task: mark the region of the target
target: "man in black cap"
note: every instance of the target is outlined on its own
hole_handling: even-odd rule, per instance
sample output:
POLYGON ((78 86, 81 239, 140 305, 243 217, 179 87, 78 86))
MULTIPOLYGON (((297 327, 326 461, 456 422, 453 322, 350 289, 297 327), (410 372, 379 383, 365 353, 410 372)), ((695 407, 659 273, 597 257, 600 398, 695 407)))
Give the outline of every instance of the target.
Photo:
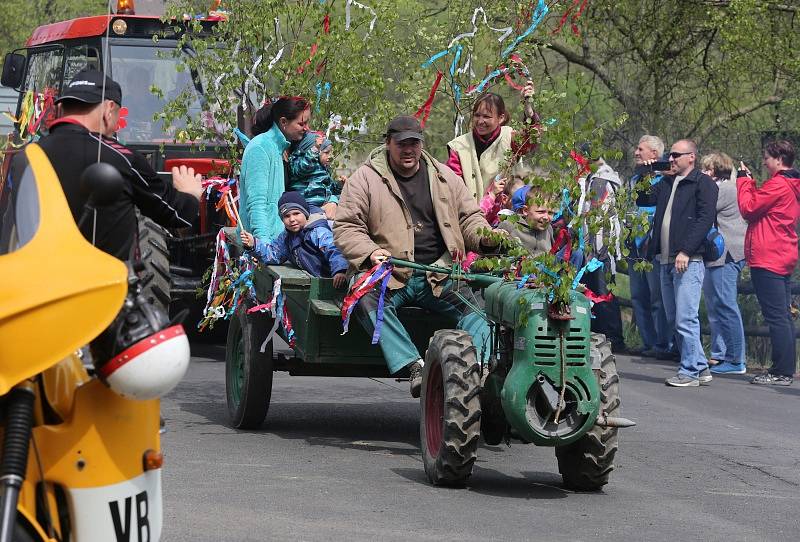
MULTIPOLYGON (((109 163, 119 170, 125 182, 123 191, 115 202, 97 209, 94 232, 95 246, 122 260, 129 260, 137 234, 136 208, 160 225, 170 228, 182 228, 191 226, 198 216, 200 199, 203 191, 200 178, 191 168, 172 168, 173 183, 162 181, 143 156, 121 144, 113 136, 117 128, 122 100, 120 85, 97 70, 86 69, 79 72, 64 88, 56 103, 60 108, 61 115, 49 128, 49 133, 37 142, 49 159, 60 180, 74 218, 79 220, 89 195, 81 189, 80 178, 85 169, 98 161, 109 163)), ((22 160, 12 163, 11 178, 20 178, 22 160)), ((89 239, 93 231, 83 231, 89 239)))
MULTIPOLYGON (((346 182, 340 199, 334 226, 334 238, 337 246, 350 264, 350 275, 362 272, 391 256, 424 264, 434 264, 449 267, 452 263, 452 255, 494 248, 494 243, 483 239, 479 230, 490 228, 465 184, 450 168, 435 159, 423 149, 424 136, 419 122, 413 117, 399 116, 389 123, 385 137, 385 144, 373 150, 366 162, 346 182)), ((391 374, 407 369, 411 376, 411 396, 419 397, 423 363, 421 356, 396 314, 397 309, 405 305, 419 306, 439 314, 447 326, 469 330, 479 355, 488 350, 488 327, 482 317, 471 311, 455 292, 456 286, 445 276, 398 267, 392 271, 385 297, 379 342, 391 374)), ((371 336, 379 315, 379 287, 361 298, 355 313, 371 336)), ((468 288, 462 288, 464 296, 473 297, 468 288)))

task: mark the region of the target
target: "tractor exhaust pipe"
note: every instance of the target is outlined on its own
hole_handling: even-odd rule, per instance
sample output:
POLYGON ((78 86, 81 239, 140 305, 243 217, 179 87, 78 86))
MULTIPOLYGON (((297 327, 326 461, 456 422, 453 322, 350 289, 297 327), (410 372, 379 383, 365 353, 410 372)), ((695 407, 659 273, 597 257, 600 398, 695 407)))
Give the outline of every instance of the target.
POLYGON ((608 416, 602 411, 596 420, 595 425, 602 427, 610 427, 623 428, 632 427, 636 425, 634 421, 621 417, 608 416))

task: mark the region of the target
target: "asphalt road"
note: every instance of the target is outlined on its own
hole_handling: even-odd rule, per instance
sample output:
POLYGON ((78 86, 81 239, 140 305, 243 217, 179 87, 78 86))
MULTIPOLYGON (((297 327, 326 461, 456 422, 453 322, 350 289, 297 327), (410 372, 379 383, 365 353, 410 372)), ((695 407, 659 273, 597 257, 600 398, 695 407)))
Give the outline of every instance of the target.
POLYGON ((637 420, 638 427, 622 430, 616 468, 605 491, 590 495, 563 490, 552 449, 512 443, 511 447, 482 445, 473 475, 466 489, 445 489, 429 486, 422 467, 418 442, 419 404, 408 395, 407 383, 388 380, 313 378, 277 374, 267 422, 260 431, 235 431, 226 426, 223 348, 197 348, 187 378, 162 403, 168 431, 164 436, 164 541, 175 541, 498 540, 751 541, 800 539, 800 381, 790 388, 763 388, 749 385, 745 377, 716 377, 710 386, 677 389, 664 387, 663 380, 675 372, 674 364, 618 356, 624 416, 637 420))

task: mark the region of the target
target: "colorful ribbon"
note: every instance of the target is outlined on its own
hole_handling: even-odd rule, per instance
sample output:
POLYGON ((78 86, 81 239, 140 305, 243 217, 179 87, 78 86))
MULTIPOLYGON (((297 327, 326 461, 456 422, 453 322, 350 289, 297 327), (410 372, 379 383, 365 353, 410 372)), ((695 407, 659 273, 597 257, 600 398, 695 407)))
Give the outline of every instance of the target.
POLYGON ((586 272, 590 273, 603 268, 604 266, 603 262, 602 262, 596 258, 592 258, 589 262, 580 269, 576 275, 572 283, 571 287, 573 290, 577 288, 580 281, 583 276, 586 272))
POLYGON ((319 112, 322 100, 323 93, 325 93, 325 101, 328 102, 330 97, 331 88, 332 86, 330 82, 325 82, 324 85, 321 81, 316 83, 316 94, 315 113, 319 112))
POLYGON ((424 127, 430 113, 437 89, 443 77, 443 73, 441 71, 437 71, 437 76, 426 101, 418 111, 414 115, 415 118, 422 116, 420 123, 421 127, 424 127))
POLYGON ((544 0, 538 0, 537 6, 532 15, 532 20, 530 26, 519 36, 501 53, 501 57, 504 58, 511 54, 517 46, 535 30, 542 21, 549 10, 548 6, 545 4, 544 0))
POLYGON ((589 288, 585 288, 583 292, 586 298, 590 300, 594 304, 605 302, 611 302, 614 298, 613 293, 609 293, 601 295, 595 293, 591 290, 589 288))
POLYGON ((380 330, 383 320, 383 311, 385 291, 394 266, 387 262, 380 262, 362 275, 352 286, 348 295, 344 298, 341 311, 343 326, 342 336, 349 331, 349 324, 352 313, 358 303, 363 296, 370 292, 380 283, 381 290, 378 302, 378 312, 376 316, 376 324, 372 339, 372 344, 376 344, 380 336, 380 330))
POLYGON ((588 4, 588 0, 573 0, 573 2, 569 8, 565 12, 561 18, 556 29, 551 33, 555 34, 561 31, 567 20, 571 17, 571 27, 573 34, 577 36, 581 35, 577 26, 577 21, 583 13, 588 4), (573 13, 573 9, 580 3, 579 9, 573 13))

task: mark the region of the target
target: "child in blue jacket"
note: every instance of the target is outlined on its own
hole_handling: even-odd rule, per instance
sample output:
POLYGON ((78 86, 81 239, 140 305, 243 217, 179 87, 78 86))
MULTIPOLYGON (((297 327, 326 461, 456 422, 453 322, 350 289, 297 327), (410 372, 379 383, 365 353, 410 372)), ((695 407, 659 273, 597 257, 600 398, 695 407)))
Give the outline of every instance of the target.
POLYGON ((263 264, 276 265, 288 262, 316 277, 332 277, 335 288, 343 288, 347 283, 345 273, 349 264, 334 244, 333 235, 324 214, 310 215, 309 205, 299 192, 285 192, 278 201, 278 211, 286 229, 268 244, 242 229, 240 236, 243 246, 263 264))
POLYGON ((330 219, 334 218, 338 197, 341 193, 341 187, 332 177, 329 169, 332 156, 332 143, 319 132, 307 132, 296 148, 289 156, 288 162, 289 168, 289 180, 287 184, 287 190, 301 193, 309 205, 322 208, 330 219))

